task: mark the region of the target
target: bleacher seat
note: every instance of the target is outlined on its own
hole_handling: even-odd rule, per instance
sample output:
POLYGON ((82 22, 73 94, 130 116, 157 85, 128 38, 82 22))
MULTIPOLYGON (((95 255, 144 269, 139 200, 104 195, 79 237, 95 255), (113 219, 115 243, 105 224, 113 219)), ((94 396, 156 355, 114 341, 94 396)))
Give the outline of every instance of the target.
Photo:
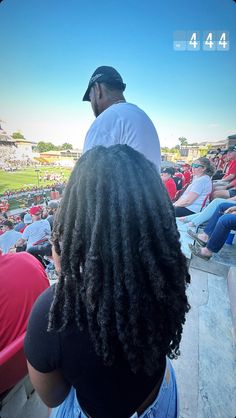
POLYGON ((25 335, 24 333, 16 339, 0 352, 0 395, 10 389, 20 381, 28 373, 26 359, 24 353, 23 347, 25 335))

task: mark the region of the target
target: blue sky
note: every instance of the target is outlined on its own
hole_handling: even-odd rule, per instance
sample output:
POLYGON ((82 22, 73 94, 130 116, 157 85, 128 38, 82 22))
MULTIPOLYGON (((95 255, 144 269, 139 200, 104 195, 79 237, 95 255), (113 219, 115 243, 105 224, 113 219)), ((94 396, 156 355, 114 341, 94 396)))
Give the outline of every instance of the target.
POLYGON ((48 0, 35 1, 23 0, 4 0, 0 5, 0 120, 4 120, 2 127, 10 133, 19 129, 29 139, 36 141, 43 140, 59 144, 66 141, 72 143, 74 147, 82 147, 85 134, 94 119, 89 103, 81 102, 92 72, 100 65, 112 65, 119 71, 127 85, 125 96, 127 100, 136 104, 146 111, 153 121, 159 134, 161 145, 172 146, 178 143, 178 136, 185 136, 190 142, 206 140, 220 140, 236 132, 236 3, 232 0, 167 1, 151 0, 110 0, 95 2, 48 0), (176 51, 173 47, 173 32, 178 31, 199 31, 202 37, 204 31, 222 31, 229 31, 230 51, 176 51))

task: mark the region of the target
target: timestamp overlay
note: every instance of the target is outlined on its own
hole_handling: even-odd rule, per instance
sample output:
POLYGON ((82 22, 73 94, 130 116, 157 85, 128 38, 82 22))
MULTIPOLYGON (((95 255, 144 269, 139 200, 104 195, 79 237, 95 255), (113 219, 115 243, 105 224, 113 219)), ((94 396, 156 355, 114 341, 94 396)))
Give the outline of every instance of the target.
POLYGON ((201 31, 197 30, 181 31, 182 30, 173 32, 173 49, 176 51, 196 51, 196 52, 201 50, 209 52, 216 51, 223 51, 221 52, 229 51, 230 45, 229 35, 229 31, 223 30, 211 30, 201 31))

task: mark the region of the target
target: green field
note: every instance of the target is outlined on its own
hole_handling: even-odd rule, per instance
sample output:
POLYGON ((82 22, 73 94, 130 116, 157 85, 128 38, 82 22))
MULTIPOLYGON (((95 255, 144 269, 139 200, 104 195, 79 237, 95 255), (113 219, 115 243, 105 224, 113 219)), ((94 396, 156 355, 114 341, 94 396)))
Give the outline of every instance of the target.
POLYGON ((70 177, 71 169, 62 168, 54 167, 50 167, 40 167, 38 172, 33 168, 27 168, 22 170, 18 170, 13 172, 7 172, 0 169, 0 195, 4 193, 7 190, 18 190, 27 187, 32 187, 37 186, 43 187, 47 185, 55 183, 55 181, 43 181, 43 179, 45 172, 59 174, 63 175, 63 180, 66 180, 70 177))

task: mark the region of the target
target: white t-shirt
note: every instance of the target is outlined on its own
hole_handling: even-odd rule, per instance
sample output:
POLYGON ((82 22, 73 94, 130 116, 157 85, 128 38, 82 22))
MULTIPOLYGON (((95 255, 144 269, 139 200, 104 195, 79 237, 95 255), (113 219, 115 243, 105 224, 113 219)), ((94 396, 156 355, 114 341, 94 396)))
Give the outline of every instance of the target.
POLYGON ((159 139, 155 128, 150 118, 146 114, 146 113, 135 105, 126 102, 112 105, 102 112, 95 120, 88 131, 85 139, 83 153, 96 146, 102 145, 107 147, 118 144, 126 144, 133 148, 144 155, 148 159, 154 163, 160 172, 161 155, 159 139))
POLYGON ((47 237, 51 236, 51 228, 49 222, 46 220, 42 220, 42 219, 34 222, 26 227, 24 231, 23 230, 22 238, 27 240, 27 249, 31 247, 36 242, 47 237))
POLYGON ((10 248, 14 246, 17 241, 22 237, 22 235, 21 233, 14 230, 14 229, 6 231, 4 234, 3 233, 0 237, 0 248, 2 252, 2 254, 7 254, 10 248))
POLYGON ((195 177, 190 185, 188 186, 186 190, 181 197, 182 198, 187 197, 188 193, 191 192, 198 194, 198 195, 197 199, 190 205, 185 207, 195 213, 201 212, 200 211, 203 203, 207 195, 212 192, 212 182, 211 178, 207 175, 204 175, 199 177, 195 177))

